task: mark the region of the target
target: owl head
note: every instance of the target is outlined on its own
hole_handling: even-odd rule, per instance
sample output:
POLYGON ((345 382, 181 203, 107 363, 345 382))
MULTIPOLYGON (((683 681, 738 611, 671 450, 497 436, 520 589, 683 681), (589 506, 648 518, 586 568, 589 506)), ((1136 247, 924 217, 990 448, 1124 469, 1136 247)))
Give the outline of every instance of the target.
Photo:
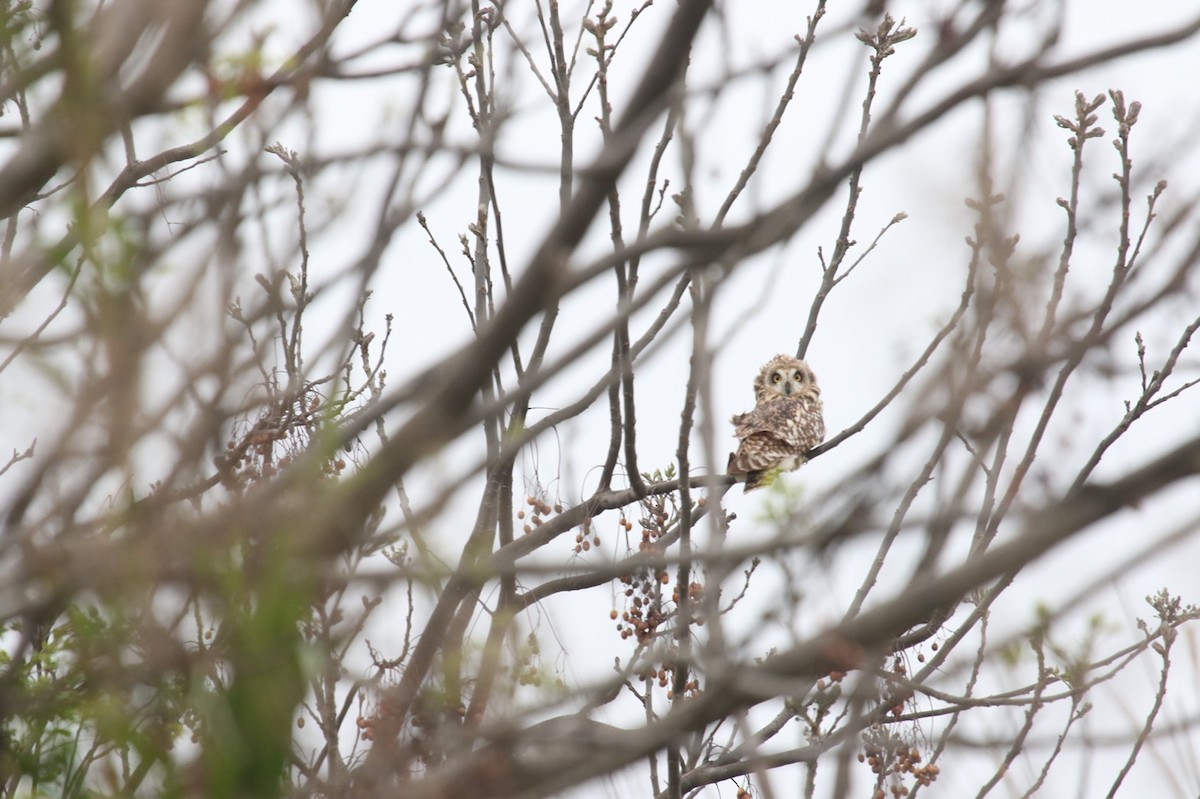
POLYGON ((806 362, 781 353, 765 364, 760 371, 753 384, 757 404, 788 398, 794 398, 802 396, 819 397, 820 391, 814 373, 806 362))

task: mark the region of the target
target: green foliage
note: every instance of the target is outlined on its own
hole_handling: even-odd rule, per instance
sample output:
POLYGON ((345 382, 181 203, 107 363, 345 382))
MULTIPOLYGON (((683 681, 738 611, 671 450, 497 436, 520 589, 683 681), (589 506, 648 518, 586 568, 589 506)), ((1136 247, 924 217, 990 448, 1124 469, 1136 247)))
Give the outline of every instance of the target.
POLYGON ((278 795, 291 741, 291 724, 305 688, 300 662, 301 638, 297 623, 307 612, 307 602, 302 593, 278 580, 274 585, 282 591, 259 593, 248 612, 226 616, 227 661, 232 675, 229 684, 206 696, 201 741, 209 795, 214 797, 237 796, 268 797, 278 795))
MULTIPOLYGON (((170 765, 165 757, 185 728, 181 723, 187 682, 171 672, 142 682, 148 650, 134 616, 109 607, 79 604, 69 607, 48 633, 17 663, 8 652, 0 656, 11 681, 5 701, 12 706, 2 728, 4 743, 0 772, 14 776, 15 784, 33 796, 64 796, 136 795, 156 764, 170 765)), ((158 781, 164 780, 171 771, 159 769, 158 781)))
POLYGON ((757 510, 756 521, 764 525, 780 527, 796 523, 797 514, 803 513, 805 508, 805 493, 803 485, 797 480, 778 479, 780 474, 779 470, 774 470, 764 476, 764 489, 760 492, 764 499, 757 510))
POLYGON ((279 796, 290 753, 293 721, 305 689, 302 624, 310 616, 313 585, 283 552, 277 560, 261 559, 260 568, 246 570, 246 558, 232 558, 211 570, 226 592, 219 600, 202 603, 216 619, 216 635, 197 630, 197 641, 209 639, 199 650, 164 640, 150 610, 163 598, 132 609, 110 601, 102 606, 79 604, 68 607, 37 648, 16 665, 10 653, 0 653, 0 664, 12 677, 4 699, 12 708, 0 729, 4 743, 0 772, 21 776, 19 786, 31 796, 171 795, 180 789, 180 762, 174 759, 175 746, 188 737, 199 747, 206 796, 266 797, 279 796))

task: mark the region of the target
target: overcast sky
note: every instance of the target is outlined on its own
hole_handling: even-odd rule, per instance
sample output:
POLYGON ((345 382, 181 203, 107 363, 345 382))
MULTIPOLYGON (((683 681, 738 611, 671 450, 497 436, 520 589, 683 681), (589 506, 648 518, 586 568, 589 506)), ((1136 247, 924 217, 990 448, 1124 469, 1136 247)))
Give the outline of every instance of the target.
MULTIPOLYGON (((867 168, 854 236, 862 249, 899 212, 907 215, 831 298, 808 356, 821 384, 831 435, 857 420, 893 384, 958 301, 972 218, 962 199, 973 193, 983 104, 977 101, 867 168)), ((1023 246, 1036 253, 1062 238, 1063 217, 1054 200, 1067 192, 1071 153, 1052 115, 1071 115, 1076 88, 1090 96, 1117 88, 1144 105, 1131 145, 1143 195, 1163 176, 1172 182, 1159 211, 1166 216, 1200 188, 1193 144, 1200 119, 1199 46, 1193 43, 1115 62, 1051 84, 1034 97, 1013 93, 998 98, 992 123, 1000 169, 1017 175, 1011 203, 1023 246)), ((718 446, 710 465, 720 467, 732 442, 728 417, 752 406, 751 382, 760 365, 778 352, 794 352, 820 273, 817 248, 832 251, 844 196, 840 195, 790 242, 742 265, 717 298, 711 341, 716 357, 711 410, 718 446)), ((777 55, 785 58, 766 83, 756 77, 734 83, 707 112, 687 121, 699 132, 696 177, 702 218, 710 218, 740 171, 790 69, 795 35, 803 31, 811 2, 725 2, 728 39, 709 26, 692 61, 691 87, 713 85, 725 74, 777 55)), ((794 189, 812 169, 828 140, 834 158, 848 151, 865 80, 866 50, 849 36, 816 48, 760 177, 730 217, 736 221, 794 189)), ((457 293, 421 228, 410 224, 392 241, 375 284, 368 325, 380 330, 384 313, 396 315, 389 370, 392 386, 428 366, 472 335, 457 293)), ((498 180, 510 261, 519 265, 538 242, 557 208, 557 133, 548 99, 516 55, 504 98, 521 115, 501 134, 501 157, 547 170, 500 169, 498 180)), ((998 637, 1031 625, 1038 601, 1053 604, 1139 550, 1139 530, 1195 515, 1195 493, 1178 490, 1097 528, 1025 572, 997 614, 998 637)), ((411 85, 399 80, 318 86, 313 95, 321 122, 315 141, 280 139, 286 147, 339 153, 403 125, 411 85)), ((637 368, 642 468, 665 467, 673 460, 688 363, 690 329, 685 326, 637 368)), ((812 603, 804 622, 830 620, 851 596, 875 547, 868 541, 827 564, 798 564, 800 575, 766 571, 755 583, 739 614, 759 649, 787 637, 762 621, 778 598, 779 580, 803 578, 812 603)), ((1066 58, 1106 44, 1163 30, 1196 13, 1192 3, 1078 0, 1065 4, 1066 24, 1056 57, 1066 58)), ((608 439, 606 408, 602 404, 538 442, 525 460, 525 476, 537 473, 551 493, 571 502, 595 489, 597 459, 608 439)), ((609 596, 564 601, 539 614, 543 644, 558 639, 566 657, 543 654, 573 685, 604 676, 612 666, 612 627, 577 621, 607 617, 609 596)), ((1136 637, 1130 618, 1150 616, 1141 598, 1168 584, 1195 602, 1200 542, 1193 541, 1127 574, 1070 622, 1079 630, 1094 611, 1114 622, 1113 641, 1136 637)), ((442 185, 447 173, 436 164, 428 177, 425 216, 461 276, 468 274, 456 242, 475 212, 476 176, 468 169, 442 185)), ((840 478, 872 458, 907 410, 901 404, 857 437, 786 479, 809 498, 836 491, 840 478)), ((1125 394, 1101 392, 1079 403, 1069 429, 1054 429, 1077 458, 1120 417, 1139 384, 1130 370, 1125 394)), ((618 113, 674 3, 660 0, 635 25, 615 64, 611 90, 618 113)), ((352 215, 311 242, 316 280, 331 280, 361 256, 370 217, 352 215)), ((890 3, 920 34, 886 62, 879 90, 882 103, 934 42, 933 10, 945 3, 890 3)), ((480 444, 474 437, 461 441, 412 477, 408 487, 417 505, 459 479, 480 444)), ((1200 788, 1200 749, 1191 741, 1173 779, 1156 780, 1151 767, 1134 771, 1128 795, 1195 795, 1200 788)), ((1133 463, 1176 434, 1181 424, 1200 424, 1194 400, 1190 410, 1148 419, 1111 456, 1133 463)), ((360 0, 337 40, 346 52, 392 28, 399 13, 393 0, 360 0)), ((0 384, 0 397, 14 408, 1 428, 4 448, 21 447, 44 410, 32 391, 0 384)), ((608 287, 563 306, 561 354, 612 306, 608 287)), ((1132 673, 1112 693, 1127 697, 1128 720, 1113 705, 1096 729, 1125 729, 1140 718, 1155 675, 1132 673)), ((311 187, 311 213, 320 214, 323 199, 341 194, 373 210, 385 173, 345 174, 354 184, 311 187)), ((1075 271, 1102 279, 1112 265, 1115 220, 1082 241, 1075 271)), ((468 484, 462 509, 438 521, 435 539, 450 562, 475 510, 468 484)), ((731 535, 762 536, 765 497, 731 492, 727 504, 740 517, 731 535)), ((1198 306, 1178 305, 1143 333, 1152 351, 1161 354, 1198 306)), ((1194 659, 1172 693, 1164 725, 1196 714, 1194 659)), ((1088 184, 1107 191, 1117 159, 1107 142, 1091 148, 1088 184)), ((534 416, 570 399, 578 389, 570 371, 536 400, 534 416)), ((645 791, 645 782, 621 777, 579 793, 588 796, 627 795, 625 789, 645 791)), ((975 783, 970 775, 948 775, 929 796, 952 796, 975 783)), ((625 184, 631 220, 648 150, 633 166, 625 184)), ((591 153, 600 141, 587 112, 578 127, 579 153, 591 153)), ((293 47, 284 13, 266 44, 283 54, 293 47)), ((452 117, 450 140, 471 146, 472 134, 460 107, 452 117)), ((833 2, 824 27, 832 31, 850 22, 842 3, 833 2)), ((597 228, 581 250, 582 257, 604 252, 607 232, 597 228)), ((533 20, 508 3, 516 28, 535 40, 533 20)), ((600 525, 608 553, 619 551, 614 518, 600 525)), ((580 365, 594 374, 610 357, 601 346, 580 365)), ((447 107, 459 101, 448 69, 440 85, 447 107)), ((915 108, 956 75, 949 73, 912 99, 915 108)), ((378 645, 395 621, 382 618, 368 637, 378 645)), ((1032 46, 1016 28, 1008 44, 1015 55, 1032 46)), ((1132 330, 1116 369, 1134 365, 1132 330)), ((1056 3, 1031 3, 1030 15, 1053 14, 1056 3)), ((1068 791, 1074 771, 1062 769, 1057 785, 1068 791)), ((614 14, 624 23, 632 4, 618 2, 614 14)), ((1107 104, 1100 124, 1113 128, 1107 104)), ((565 19, 581 4, 566 2, 565 19)), ((663 262, 647 259, 647 274, 663 262)), ((667 172, 679 175, 677 155, 667 172)))

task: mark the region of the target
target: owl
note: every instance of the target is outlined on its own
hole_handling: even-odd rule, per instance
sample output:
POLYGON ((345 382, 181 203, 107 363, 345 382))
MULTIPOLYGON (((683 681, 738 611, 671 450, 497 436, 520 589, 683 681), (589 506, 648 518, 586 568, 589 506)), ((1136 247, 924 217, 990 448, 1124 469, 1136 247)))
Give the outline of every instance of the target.
POLYGON ((824 441, 825 432, 819 388, 813 372, 806 362, 781 354, 764 365, 753 383, 756 405, 752 411, 733 416, 734 433, 739 441, 738 451, 730 456, 726 472, 745 481, 744 491, 749 491, 771 483, 779 473, 796 469, 804 462, 807 451, 824 441))

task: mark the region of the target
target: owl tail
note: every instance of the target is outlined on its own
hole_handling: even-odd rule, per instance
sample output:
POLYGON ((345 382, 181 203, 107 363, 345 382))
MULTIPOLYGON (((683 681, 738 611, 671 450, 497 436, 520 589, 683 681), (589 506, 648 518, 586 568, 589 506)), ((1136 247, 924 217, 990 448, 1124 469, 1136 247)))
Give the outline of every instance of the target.
POLYGON ((748 492, 770 484, 774 476, 770 470, 756 470, 742 471, 738 470, 735 464, 736 458, 736 453, 730 453, 727 465, 727 473, 734 477, 738 482, 744 482, 743 491, 748 492))
POLYGON ((769 470, 760 470, 747 473, 743 491, 747 493, 753 490, 769 485, 772 481, 773 476, 769 470))

